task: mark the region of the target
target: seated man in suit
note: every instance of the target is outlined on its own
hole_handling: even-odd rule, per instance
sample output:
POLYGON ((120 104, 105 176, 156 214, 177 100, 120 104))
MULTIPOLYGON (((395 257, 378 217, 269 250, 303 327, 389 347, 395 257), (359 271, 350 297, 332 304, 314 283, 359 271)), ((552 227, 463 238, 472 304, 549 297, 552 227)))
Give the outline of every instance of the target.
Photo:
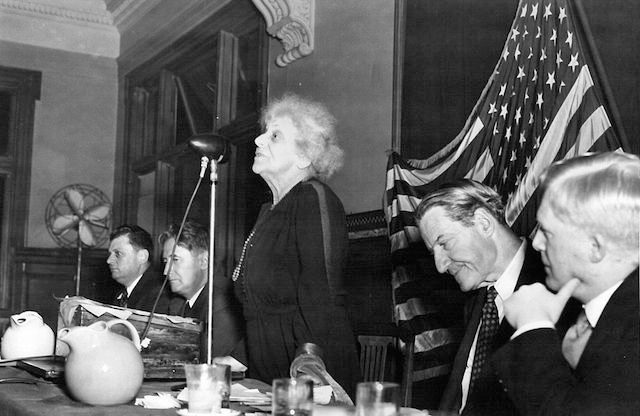
MULTIPOLYGON (((159 242, 163 247, 162 252, 165 269, 172 291, 179 296, 181 300, 172 304, 171 314, 199 319, 203 323, 205 330, 208 313, 208 283, 209 237, 208 229, 195 221, 187 220, 177 243, 176 239, 179 229, 179 224, 174 224, 159 236, 159 242)), ((214 273, 213 290, 212 357, 232 356, 241 362, 246 362, 241 308, 231 292, 231 280, 224 272, 222 265, 217 265, 214 273)), ((206 331, 203 330, 203 340, 201 344, 201 357, 206 357, 206 331)))
POLYGON ((537 215, 539 226, 533 241, 534 248, 541 252, 546 272, 546 286, 539 284, 520 288, 504 305, 506 318, 517 330, 512 340, 495 354, 494 363, 505 388, 522 414, 557 415, 640 415, 640 316, 638 280, 640 219, 640 159, 634 155, 610 152, 584 156, 559 162, 548 168, 542 187, 542 199, 537 215), (565 331, 553 326, 571 295, 584 305, 574 326, 565 331))
POLYGON ((459 180, 443 186, 424 197, 416 210, 416 217, 421 235, 428 250, 433 254, 436 267, 440 273, 450 273, 463 291, 472 293, 465 311, 466 329, 454 361, 451 374, 440 404, 441 409, 466 414, 508 415, 517 414, 510 400, 503 390, 490 366, 489 357, 498 347, 506 343, 514 330, 503 318, 502 305, 519 286, 539 281, 545 275, 539 255, 530 246, 526 240, 517 236, 507 225, 504 218, 504 208, 499 195, 489 187, 471 180, 459 180))
POLYGON ((146 311, 151 311, 158 296, 161 292, 155 311, 156 313, 168 313, 172 295, 168 287, 162 288, 163 280, 159 273, 151 267, 153 248, 153 240, 147 231, 136 225, 121 225, 110 234, 109 255, 106 261, 111 271, 112 278, 123 286, 112 303, 119 306, 146 311))

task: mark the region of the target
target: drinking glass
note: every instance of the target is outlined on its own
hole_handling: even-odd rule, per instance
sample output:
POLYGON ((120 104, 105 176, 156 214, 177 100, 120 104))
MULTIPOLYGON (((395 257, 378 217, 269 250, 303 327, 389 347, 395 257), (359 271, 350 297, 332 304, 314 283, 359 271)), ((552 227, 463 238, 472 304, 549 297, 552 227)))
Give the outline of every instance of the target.
POLYGON ((222 408, 228 408, 231 383, 231 375, 230 366, 222 364, 185 364, 185 368, 188 396, 188 405, 189 413, 219 413, 222 408))
POLYGON ((395 416, 399 414, 400 404, 400 386, 398 383, 384 382, 365 382, 358 383, 356 393, 356 416, 395 416))
POLYGON ((311 415, 313 407, 313 392, 314 384, 312 379, 307 377, 301 377, 297 378, 285 378, 273 380, 272 389, 272 416, 307 416, 311 415))

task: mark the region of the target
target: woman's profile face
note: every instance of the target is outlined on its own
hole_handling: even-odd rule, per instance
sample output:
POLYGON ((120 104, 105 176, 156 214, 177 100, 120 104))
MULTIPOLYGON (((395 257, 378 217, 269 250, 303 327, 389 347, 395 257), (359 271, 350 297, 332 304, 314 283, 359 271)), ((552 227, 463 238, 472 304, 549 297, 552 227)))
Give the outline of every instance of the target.
POLYGON ((300 150, 296 142, 299 132, 289 117, 277 117, 270 120, 266 125, 265 132, 255 139, 256 148, 252 170, 264 178, 274 178, 283 177, 293 169, 298 169, 299 162, 301 161, 300 150))

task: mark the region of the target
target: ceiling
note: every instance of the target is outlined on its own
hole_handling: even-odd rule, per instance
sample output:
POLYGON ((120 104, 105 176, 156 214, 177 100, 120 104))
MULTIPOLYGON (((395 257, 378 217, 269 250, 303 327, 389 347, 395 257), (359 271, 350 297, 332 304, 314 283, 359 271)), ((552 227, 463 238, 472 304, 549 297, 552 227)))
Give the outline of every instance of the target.
POLYGON ((35 46, 45 47, 114 58, 117 58, 120 52, 120 35, 154 7, 163 0, 0 0, 0 40, 28 44, 35 46))
POLYGON ((237 0, 0 0, 0 41, 8 42, 114 59, 126 70, 147 59, 165 45, 170 45, 191 28, 196 27, 219 11, 226 5, 237 0))

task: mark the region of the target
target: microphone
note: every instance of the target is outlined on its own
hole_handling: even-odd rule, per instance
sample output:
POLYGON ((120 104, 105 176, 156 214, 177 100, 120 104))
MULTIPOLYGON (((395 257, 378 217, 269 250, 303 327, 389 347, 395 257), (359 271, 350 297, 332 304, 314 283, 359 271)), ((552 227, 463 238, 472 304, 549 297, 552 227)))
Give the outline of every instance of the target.
POLYGON ((231 151, 228 139, 220 135, 212 133, 201 133, 193 135, 189 138, 188 143, 194 150, 207 157, 220 163, 226 162, 230 155, 231 151))

